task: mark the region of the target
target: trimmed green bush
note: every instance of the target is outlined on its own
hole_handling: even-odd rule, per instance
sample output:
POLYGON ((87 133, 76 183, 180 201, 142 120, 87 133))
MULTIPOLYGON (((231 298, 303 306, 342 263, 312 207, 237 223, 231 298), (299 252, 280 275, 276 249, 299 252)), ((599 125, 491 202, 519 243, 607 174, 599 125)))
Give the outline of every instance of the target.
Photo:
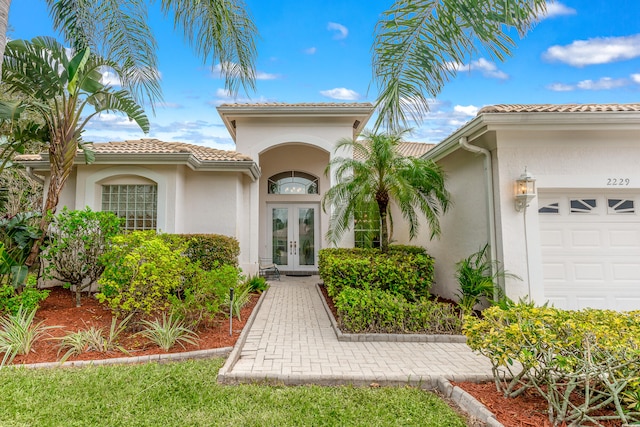
POLYGON ((196 327, 202 322, 212 320, 221 310, 221 305, 228 296, 230 288, 237 287, 241 280, 241 275, 239 269, 232 265, 221 265, 209 271, 201 269, 197 263, 189 265, 185 271, 185 280, 183 286, 173 295, 169 297, 172 310, 191 326, 196 327))
POLYGON ((104 272, 98 282, 100 286, 100 291, 96 296, 100 302, 106 302, 113 311, 119 316, 127 316, 131 314, 138 316, 145 315, 166 310, 170 304, 169 298, 183 285, 183 272, 187 264, 187 258, 182 255, 186 247, 171 249, 165 240, 152 231, 137 231, 128 234, 116 236, 112 238, 109 248, 100 260, 105 266, 104 272))
POLYGON ((408 246, 391 246, 388 254, 383 254, 377 249, 322 249, 319 253, 319 272, 327 288, 328 294, 332 297, 336 297, 344 288, 349 287, 359 289, 376 289, 390 292, 395 295, 400 295, 410 301, 416 301, 428 296, 433 280, 433 271, 434 261, 423 248, 408 246))
POLYGON ((162 238, 169 242, 172 248, 180 247, 186 242, 186 247, 184 254, 192 262, 199 262, 202 269, 207 270, 211 270, 215 268, 219 265, 230 265, 238 267, 238 258, 240 251, 239 242, 233 237, 215 234, 163 234, 162 238))
POLYGON ((394 295, 388 292, 377 289, 357 289, 349 287, 344 287, 334 300, 339 318, 339 322, 344 331, 355 333, 414 333, 437 334, 461 334, 462 322, 459 316, 451 305, 432 301, 424 298, 414 302, 410 302, 400 295, 394 295))

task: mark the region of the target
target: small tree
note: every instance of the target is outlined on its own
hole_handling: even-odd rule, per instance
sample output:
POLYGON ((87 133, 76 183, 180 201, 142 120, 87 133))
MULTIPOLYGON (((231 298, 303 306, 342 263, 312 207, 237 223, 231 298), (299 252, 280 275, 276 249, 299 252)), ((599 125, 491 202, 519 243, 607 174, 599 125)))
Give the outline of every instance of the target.
POLYGON ((88 208, 83 211, 71 211, 64 207, 63 212, 52 219, 49 233, 50 243, 41 256, 48 264, 45 271, 46 277, 57 279, 75 286, 76 307, 81 305, 81 292, 91 286, 103 273, 105 266, 98 261, 100 256, 104 253, 108 240, 120 232, 121 219, 111 212, 93 212, 88 208))
POLYGON ((449 194, 445 188, 443 170, 432 161, 419 158, 411 158, 403 156, 398 152, 397 147, 406 131, 388 133, 363 132, 364 140, 343 139, 337 143, 336 151, 346 147, 353 148, 353 158, 336 157, 331 161, 324 173, 329 174, 334 167, 337 184, 326 191, 321 205, 326 212, 327 204, 333 208, 327 238, 332 243, 336 244, 360 212, 375 213, 380 223, 381 251, 387 253, 390 241, 389 224, 391 205, 396 205, 409 225, 410 239, 416 238, 419 227, 418 213, 422 213, 426 219, 433 237, 440 234, 439 216, 447 210, 449 203, 449 194))

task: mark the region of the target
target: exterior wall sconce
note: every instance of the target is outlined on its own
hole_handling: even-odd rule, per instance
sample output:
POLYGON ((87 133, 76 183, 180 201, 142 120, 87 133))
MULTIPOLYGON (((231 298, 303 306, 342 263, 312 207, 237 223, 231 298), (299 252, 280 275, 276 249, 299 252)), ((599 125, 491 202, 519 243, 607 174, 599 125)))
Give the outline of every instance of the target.
POLYGON ((526 208, 531 200, 536 197, 535 178, 531 174, 527 172, 526 167, 524 173, 516 180, 515 201, 515 209, 519 212, 526 208))

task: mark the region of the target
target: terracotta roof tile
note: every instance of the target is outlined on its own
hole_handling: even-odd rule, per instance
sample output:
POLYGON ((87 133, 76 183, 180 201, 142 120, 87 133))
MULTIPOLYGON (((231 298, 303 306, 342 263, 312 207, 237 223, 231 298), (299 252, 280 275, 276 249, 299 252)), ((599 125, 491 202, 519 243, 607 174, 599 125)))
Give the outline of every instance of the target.
MULTIPOLYGON (((397 147, 400 154, 406 157, 420 157, 423 155, 435 146, 435 144, 416 142, 406 142, 404 141, 399 143, 397 147)), ((364 160, 358 155, 354 157, 357 160, 364 160)))
POLYGON ((485 113, 565 113, 588 112, 640 112, 640 104, 498 104, 500 105, 487 106, 482 108, 478 111, 478 115, 485 113))
MULTIPOLYGON (((137 140, 128 140, 116 142, 98 143, 93 143, 93 150, 98 156, 101 154, 168 154, 191 153, 197 160, 204 161, 252 161, 251 157, 232 151, 227 151, 199 145, 176 142, 165 142, 151 138, 146 138, 137 140)), ((40 155, 24 155, 22 156, 17 156, 15 160, 26 161, 35 161, 43 159, 40 155)))

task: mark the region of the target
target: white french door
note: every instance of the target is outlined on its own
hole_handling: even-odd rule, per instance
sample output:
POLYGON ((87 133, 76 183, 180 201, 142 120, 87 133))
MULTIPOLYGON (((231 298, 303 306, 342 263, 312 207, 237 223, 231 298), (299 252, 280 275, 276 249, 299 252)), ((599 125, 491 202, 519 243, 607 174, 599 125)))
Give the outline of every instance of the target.
POLYGON ((317 269, 319 205, 312 203, 308 204, 268 204, 270 246, 269 251, 273 261, 281 270, 302 271, 311 271, 317 269))

